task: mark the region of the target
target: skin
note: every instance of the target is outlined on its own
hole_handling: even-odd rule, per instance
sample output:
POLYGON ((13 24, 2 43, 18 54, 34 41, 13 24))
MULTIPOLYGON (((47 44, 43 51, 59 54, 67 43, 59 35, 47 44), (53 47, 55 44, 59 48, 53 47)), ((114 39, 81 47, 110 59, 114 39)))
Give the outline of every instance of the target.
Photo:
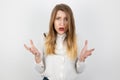
POLYGON ((54 27, 58 34, 64 34, 67 30, 67 28, 68 22, 66 13, 60 10, 58 10, 56 16, 54 23, 54 27), (60 30, 60 28, 63 28, 65 30, 60 30))
MULTIPOLYGON (((60 10, 59 9, 56 15, 55 21, 54 22, 54 26, 56 27, 54 27, 57 33, 61 35, 63 34, 67 31, 67 27, 68 23, 67 17, 65 13, 66 12, 64 12, 60 10), (59 28, 64 28, 64 30, 60 30, 59 28)), ((38 52, 38 50, 35 46, 32 40, 30 40, 30 46, 28 46, 25 44, 24 43, 24 47, 34 55, 36 63, 40 63, 41 61, 41 59, 40 54, 41 54, 39 50, 38 52)), ((84 62, 87 57, 91 55, 94 50, 95 49, 89 49, 88 51, 88 41, 86 40, 83 48, 82 49, 80 53, 80 54, 79 58, 80 56, 79 60, 82 62, 84 62)))

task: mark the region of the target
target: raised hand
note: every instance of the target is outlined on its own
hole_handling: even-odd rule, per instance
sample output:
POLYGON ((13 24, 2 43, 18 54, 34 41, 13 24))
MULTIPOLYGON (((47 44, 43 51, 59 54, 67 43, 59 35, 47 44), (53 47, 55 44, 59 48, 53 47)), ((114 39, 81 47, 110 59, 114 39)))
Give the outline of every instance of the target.
POLYGON ((86 58, 91 55, 94 50, 95 49, 89 49, 91 50, 86 49, 88 48, 88 41, 86 39, 85 44, 82 50, 81 49, 80 57, 80 61, 85 61, 86 58))
POLYGON ((24 46, 25 48, 32 53, 35 57, 36 63, 39 63, 41 61, 40 56, 40 52, 38 50, 34 45, 33 41, 31 39, 30 41, 30 46, 32 47, 28 47, 25 43, 24 46))

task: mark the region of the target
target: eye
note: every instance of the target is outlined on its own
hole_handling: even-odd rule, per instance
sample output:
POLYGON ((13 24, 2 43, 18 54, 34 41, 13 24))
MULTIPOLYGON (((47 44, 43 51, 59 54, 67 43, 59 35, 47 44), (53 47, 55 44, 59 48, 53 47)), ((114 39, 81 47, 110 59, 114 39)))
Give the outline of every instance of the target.
POLYGON ((59 20, 60 18, 61 17, 56 17, 56 20, 59 20))
POLYGON ((68 18, 66 17, 63 19, 66 21, 68 21, 68 18))

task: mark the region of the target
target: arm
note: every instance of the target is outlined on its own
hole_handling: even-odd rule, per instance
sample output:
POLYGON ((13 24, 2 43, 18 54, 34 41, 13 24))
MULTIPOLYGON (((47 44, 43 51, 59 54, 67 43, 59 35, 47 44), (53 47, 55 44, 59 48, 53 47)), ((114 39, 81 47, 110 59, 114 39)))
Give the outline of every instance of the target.
POLYGON ((44 42, 46 37, 46 34, 44 33, 43 35, 45 36, 41 36, 41 40, 40 41, 41 41, 41 45, 40 45, 40 51, 42 51, 41 56, 40 57, 35 57, 36 60, 36 65, 35 68, 37 72, 38 72, 41 74, 45 71, 45 54, 44 54, 44 42), (41 58, 40 57, 41 57, 41 58), (40 59, 39 59, 40 58, 40 59), (41 59, 41 60, 40 60, 41 59))
POLYGON ((36 65, 35 69, 40 73, 42 73, 44 70, 44 66, 42 57, 43 53, 42 55, 39 51, 34 45, 32 40, 30 40, 30 43, 31 47, 29 47, 25 44, 24 43, 24 47, 34 55, 35 59, 36 65))
POLYGON ((86 39, 84 47, 82 49, 78 58, 76 62, 76 69, 78 73, 83 72, 83 71, 85 67, 85 59, 89 56, 91 55, 94 50, 94 49, 87 50, 89 49, 87 49, 88 43, 86 39))
POLYGON ((42 74, 44 72, 45 68, 44 61, 42 59, 41 62, 37 63, 36 64, 35 68, 38 73, 42 74))
POLYGON ((85 67, 85 62, 81 61, 78 59, 77 58, 76 65, 76 69, 77 73, 82 73, 84 71, 85 67))
POLYGON ((45 68, 44 64, 44 60, 42 56, 43 55, 39 56, 35 56, 35 61, 36 63, 35 68, 38 73, 42 74, 44 72, 45 68))

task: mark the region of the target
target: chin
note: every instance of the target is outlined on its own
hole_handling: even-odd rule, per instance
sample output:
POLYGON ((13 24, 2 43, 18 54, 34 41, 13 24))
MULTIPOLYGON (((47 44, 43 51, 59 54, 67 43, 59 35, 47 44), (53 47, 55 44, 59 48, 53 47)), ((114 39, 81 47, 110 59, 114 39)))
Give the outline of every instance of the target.
POLYGON ((57 33, 61 35, 64 34, 64 32, 60 33, 61 32, 57 33))

